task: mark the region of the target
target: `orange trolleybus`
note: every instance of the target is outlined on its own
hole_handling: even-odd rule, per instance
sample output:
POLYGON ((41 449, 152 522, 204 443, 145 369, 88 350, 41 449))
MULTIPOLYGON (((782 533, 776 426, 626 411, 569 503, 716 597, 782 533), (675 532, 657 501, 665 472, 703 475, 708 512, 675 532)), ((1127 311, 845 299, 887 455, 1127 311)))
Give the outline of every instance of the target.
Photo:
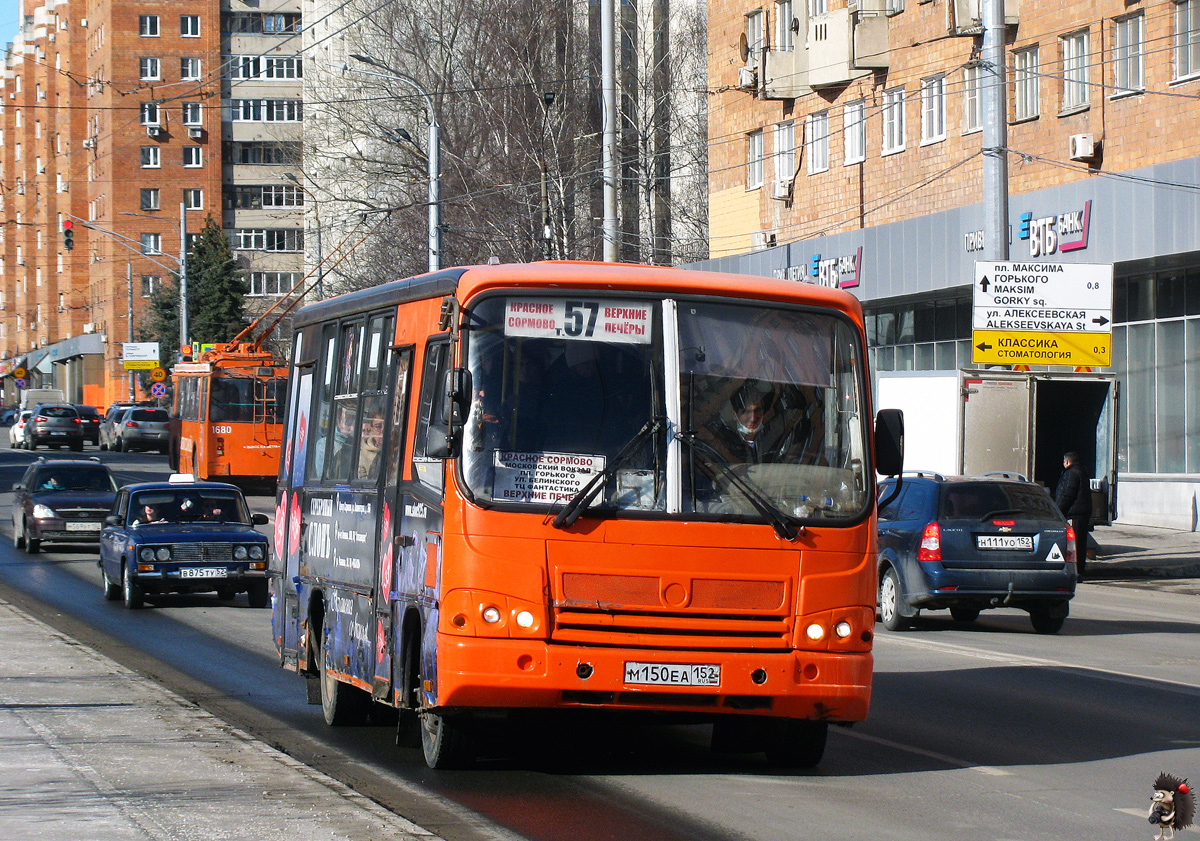
POLYGON ((199 361, 178 363, 172 370, 175 389, 170 448, 172 467, 201 479, 251 484, 274 481, 278 474, 287 386, 287 363, 252 345, 218 345, 201 355, 199 361))
POLYGON ((895 412, 871 419, 862 313, 846 293, 808 284, 662 268, 610 264, 542 263, 459 268, 402 280, 313 304, 298 312, 272 563, 274 636, 284 666, 309 676, 309 702, 320 703, 329 724, 354 724, 380 704, 398 708, 435 769, 469 761, 477 733, 516 710, 598 710, 664 714, 713 724, 713 745, 758 748, 775 762, 810 766, 821 759, 828 724, 861 721, 869 708, 875 611, 875 476, 900 470, 901 421, 895 412))

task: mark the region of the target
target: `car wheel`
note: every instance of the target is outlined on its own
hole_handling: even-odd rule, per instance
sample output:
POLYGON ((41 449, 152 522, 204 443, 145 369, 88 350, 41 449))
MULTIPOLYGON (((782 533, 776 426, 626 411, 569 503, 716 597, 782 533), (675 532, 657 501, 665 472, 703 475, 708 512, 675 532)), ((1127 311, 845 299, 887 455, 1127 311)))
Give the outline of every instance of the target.
POLYGON ((1048 607, 1039 607, 1030 610, 1030 617, 1033 628, 1039 634, 1053 635, 1058 633, 1064 625, 1066 616, 1054 616, 1048 607))
POLYGON ((107 451, 109 448, 106 442, 100 441, 98 445, 101 451, 107 451))
POLYGON ((218 599, 222 601, 229 601, 235 598, 237 591, 231 586, 222 586, 217 588, 216 593, 218 599))
POLYGON ((974 622, 981 613, 980 609, 969 607, 958 606, 950 608, 950 615, 956 622, 965 623, 974 622))
POLYGON ((30 538, 27 521, 22 521, 22 533, 24 537, 24 548, 27 553, 32 554, 37 554, 40 550, 41 539, 30 538))
POLYGON ((247 590, 249 605, 252 608, 259 609, 267 607, 269 600, 268 582, 264 579, 249 582, 247 590))
POLYGON ((826 745, 828 726, 827 722, 791 719, 776 720, 765 750, 766 757, 771 764, 781 767, 804 768, 814 767, 820 762, 826 745))
POLYGON ((102 586, 105 601, 115 601, 122 597, 122 587, 119 583, 115 583, 110 580, 102 566, 101 569, 102 586))
POLYGON ((82 452, 84 448, 84 445, 82 441, 71 443, 71 450, 75 452, 82 452))
POLYGON ((113 442, 112 449, 116 452, 123 452, 122 442, 120 438, 116 438, 113 442))
POLYGON ((370 696, 360 689, 337 680, 333 675, 327 664, 326 647, 323 640, 317 651, 322 711, 326 723, 331 726, 361 726, 367 723, 370 700, 370 696))
POLYGON ((144 593, 134 576, 132 568, 126 563, 122 569, 122 594, 124 606, 131 610, 141 609, 144 605, 144 593))
POLYGON ((899 578, 894 568, 888 567, 880 581, 879 590, 879 612, 881 623, 890 631, 904 630, 909 624, 908 618, 902 615, 903 593, 899 578))

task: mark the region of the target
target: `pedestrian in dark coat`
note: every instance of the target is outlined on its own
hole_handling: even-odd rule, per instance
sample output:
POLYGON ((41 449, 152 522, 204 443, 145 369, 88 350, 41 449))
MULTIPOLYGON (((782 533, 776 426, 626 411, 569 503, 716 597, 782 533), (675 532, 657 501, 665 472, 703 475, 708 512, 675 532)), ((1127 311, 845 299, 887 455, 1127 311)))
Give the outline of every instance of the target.
POLYGON ((1092 502, 1091 497, 1090 482, 1079 463, 1078 453, 1066 452, 1063 458, 1064 469, 1056 486, 1055 501, 1063 514, 1071 523, 1076 535, 1077 574, 1082 577, 1085 571, 1087 557, 1088 537, 1091 527, 1092 502))

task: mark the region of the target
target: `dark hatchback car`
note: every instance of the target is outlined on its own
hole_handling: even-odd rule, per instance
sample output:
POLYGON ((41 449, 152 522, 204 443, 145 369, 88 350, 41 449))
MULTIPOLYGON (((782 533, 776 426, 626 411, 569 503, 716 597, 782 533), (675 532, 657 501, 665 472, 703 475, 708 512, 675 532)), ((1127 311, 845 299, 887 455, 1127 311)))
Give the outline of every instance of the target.
POLYGON ((879 522, 879 616, 889 630, 903 629, 923 610, 948 609, 954 621, 973 622, 984 609, 1007 607, 1028 611, 1035 631, 1046 634, 1057 633, 1063 626, 1076 585, 1076 548, 1074 532, 1044 488, 1014 475, 969 477, 920 473, 904 476, 899 494, 892 500, 896 479, 881 482, 879 522))
POLYGON ((69 404, 38 404, 26 424, 24 432, 26 449, 35 450, 39 445, 56 446, 67 446, 76 451, 82 451, 84 439, 82 422, 74 406, 69 404))
POLYGON ((80 543, 97 543, 117 492, 117 485, 108 467, 93 460, 49 460, 39 457, 29 466, 19 482, 13 486, 14 493, 12 512, 14 546, 33 554, 39 551, 43 542, 80 543))
POLYGON ((156 449, 162 453, 167 453, 169 448, 169 412, 162 408, 136 406, 126 410, 112 425, 112 449, 119 451, 127 451, 156 449))
POLYGON ((84 441, 89 441, 94 445, 99 445, 99 440, 100 425, 102 418, 96 407, 84 405, 74 405, 80 418, 84 441))
POLYGON ((100 565, 105 598, 111 600, 122 598, 127 608, 141 608, 147 594, 213 592, 228 600, 240 592, 247 592, 251 607, 265 607, 268 602, 268 540, 253 527, 268 522, 265 514, 251 513, 240 490, 231 484, 187 481, 182 477, 169 482, 131 484, 121 488, 100 536, 100 565))

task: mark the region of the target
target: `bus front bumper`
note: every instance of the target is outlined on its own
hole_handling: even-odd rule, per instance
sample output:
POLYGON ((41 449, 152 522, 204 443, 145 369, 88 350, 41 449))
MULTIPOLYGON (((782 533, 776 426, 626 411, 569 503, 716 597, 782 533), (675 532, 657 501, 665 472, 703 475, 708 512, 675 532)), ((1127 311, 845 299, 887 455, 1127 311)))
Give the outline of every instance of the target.
POLYGON ((437 708, 595 708, 720 715, 738 713, 845 722, 864 720, 868 711, 873 660, 869 652, 848 653, 812 651, 768 652, 666 652, 638 649, 590 649, 550 645, 542 641, 475 638, 468 641, 439 635, 437 708), (705 685, 680 684, 688 679, 705 685))

